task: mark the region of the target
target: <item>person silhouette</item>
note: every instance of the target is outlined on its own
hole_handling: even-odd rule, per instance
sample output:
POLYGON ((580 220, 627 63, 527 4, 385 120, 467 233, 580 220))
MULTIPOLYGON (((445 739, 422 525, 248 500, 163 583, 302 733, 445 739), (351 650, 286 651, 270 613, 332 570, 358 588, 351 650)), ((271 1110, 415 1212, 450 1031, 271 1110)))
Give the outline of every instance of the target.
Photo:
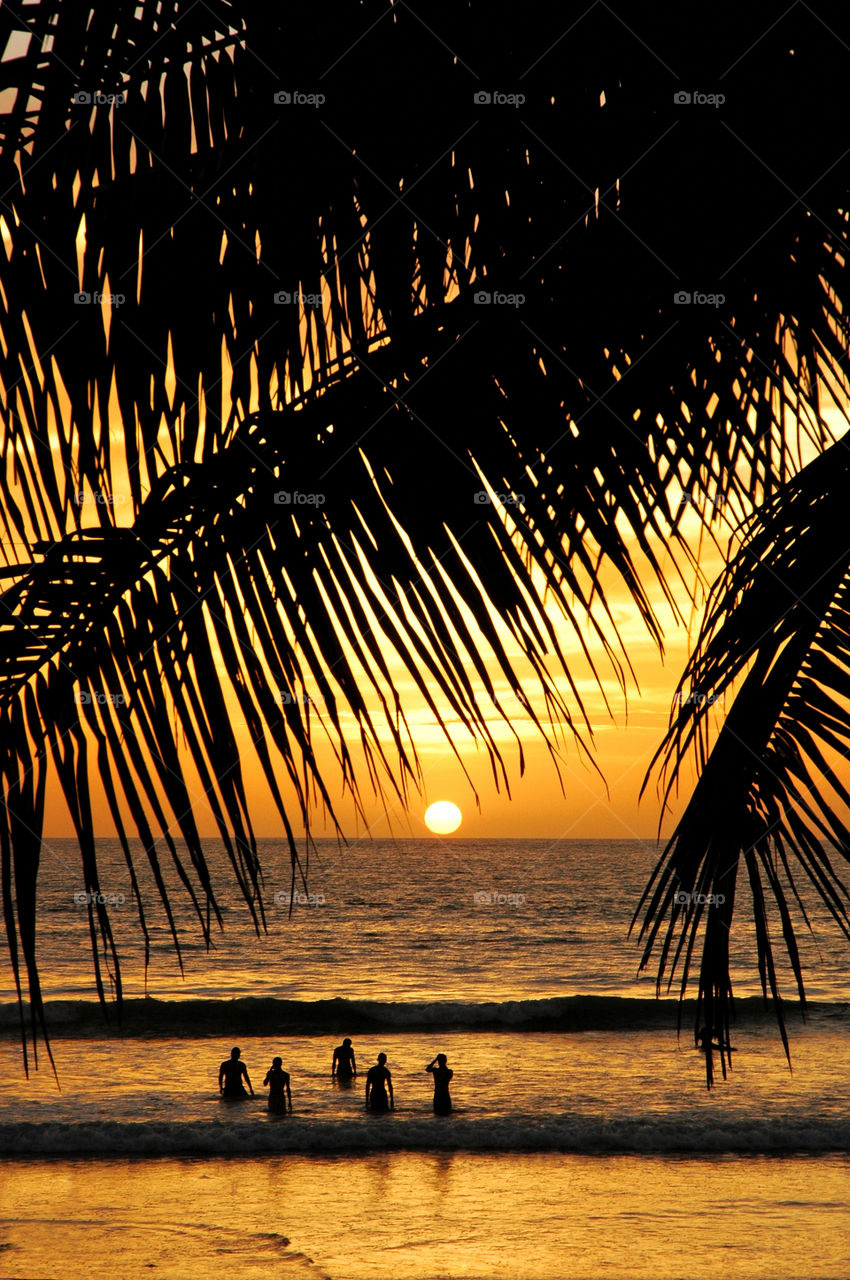
POLYGON ((292 1104, 289 1072, 282 1070, 282 1061, 281 1057, 275 1057, 269 1070, 264 1078, 263 1085, 269 1087, 268 1104, 269 1111, 281 1114, 285 1114, 287 1110, 287 1100, 289 1113, 292 1111, 292 1104))
POLYGON ((379 1053, 376 1064, 369 1069, 366 1080, 365 1103, 367 1109, 376 1112, 385 1112, 389 1109, 394 1109, 394 1098, 391 1074, 385 1065, 387 1059, 385 1053, 379 1053))
POLYGON ((221 1063, 219 1071, 219 1088, 222 1096, 229 1099, 244 1098, 248 1096, 242 1082, 243 1076, 253 1098, 254 1092, 245 1064, 240 1061, 241 1049, 235 1046, 231 1051, 230 1058, 221 1063))
POLYGON ((424 1069, 433 1075, 434 1088, 433 1107, 435 1114, 449 1114, 452 1110, 452 1104, 449 1092, 449 1083, 453 1076, 453 1072, 447 1065, 447 1055, 440 1053, 424 1069))
POLYGON ((334 1048, 332 1064, 332 1078, 336 1078, 341 1083, 350 1083, 357 1074, 355 1055, 350 1038, 345 1038, 340 1046, 334 1048))

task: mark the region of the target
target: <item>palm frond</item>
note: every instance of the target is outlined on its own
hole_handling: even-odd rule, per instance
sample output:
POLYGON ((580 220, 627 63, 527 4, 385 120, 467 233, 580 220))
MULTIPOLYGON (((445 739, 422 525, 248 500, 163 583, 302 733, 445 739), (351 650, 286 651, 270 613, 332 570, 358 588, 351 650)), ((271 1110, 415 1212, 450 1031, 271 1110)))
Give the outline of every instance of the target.
POLYGON ((850 748, 850 557, 845 515, 850 494, 850 450, 843 439, 814 461, 746 526, 730 563, 713 588, 699 638, 680 685, 670 728, 658 756, 668 800, 686 759, 694 754, 699 773, 695 789, 645 892, 635 918, 642 914, 643 968, 656 958, 658 986, 677 977, 684 998, 695 952, 702 941, 696 1031, 703 1021, 729 1037, 732 990, 729 947, 739 877, 744 871, 752 899, 758 964, 763 992, 774 1000, 785 1051, 789 1050, 769 917, 771 903, 778 913, 782 941, 802 1004, 806 990, 792 915, 809 924, 799 882, 811 885, 842 932, 849 938, 848 883, 839 868, 850 859, 849 792, 841 773, 850 748), (714 720, 721 702, 735 693, 715 738, 714 720))
MULTIPOLYGON (((0 34, 32 37, 7 70, 12 102, 0 119, 0 427, 7 474, 0 488, 0 530, 8 589, 0 599, 0 703, 15 724, 15 751, 3 756, 4 885, 13 896, 14 832, 41 830, 39 779, 51 760, 78 828, 87 886, 96 886, 96 852, 88 832, 93 751, 127 858, 123 796, 169 909, 154 842, 161 835, 207 932, 217 908, 194 817, 198 803, 211 811, 255 925, 262 928, 261 877, 229 707, 239 703, 300 873, 280 769, 306 822, 313 793, 334 813, 312 744, 315 732, 331 741, 346 789, 361 794, 342 719, 352 716, 371 788, 405 800, 419 779, 414 742, 387 661, 395 653, 433 714, 443 702, 488 751, 497 785, 509 780, 487 717, 505 715, 492 670, 530 714, 533 703, 507 651, 512 644, 527 658, 546 713, 532 716, 557 760, 560 728, 584 750, 591 728, 570 669, 570 645, 628 685, 630 664, 601 585, 610 566, 657 644, 664 640, 646 572, 675 612, 692 588, 681 515, 690 503, 713 535, 748 515, 798 472, 805 447, 830 444, 820 392, 847 397, 847 164, 822 127, 821 89, 848 18, 796 5, 779 22, 764 3, 727 15, 752 54, 730 70, 723 123, 674 111, 670 67, 681 62, 679 22, 653 14, 641 39, 624 4, 504 7, 511 41, 484 2, 322 4, 287 15, 254 3, 121 4, 101 13, 40 2, 0 13, 0 34), (522 87, 523 111, 488 109, 474 100, 481 88, 522 87), (761 86, 781 75, 787 88, 781 137, 761 86), (681 287, 723 295, 715 308, 677 304, 681 287), (279 491, 323 496, 323 504, 283 513, 279 491), (769 121, 762 164, 748 154, 747 131, 769 121), (806 192, 776 217, 777 191, 806 192), (175 823, 189 850, 183 866, 170 833, 175 823), (674 552, 669 582, 657 548, 674 552), (125 703, 73 700, 96 692, 125 703)), ((688 48, 689 68, 707 82, 728 52, 715 10, 688 48)), ((98 907, 90 926, 114 983, 120 982, 107 916, 98 907)), ((15 947, 35 973, 33 933, 15 947)), ((31 910, 25 877, 18 909, 31 910)))

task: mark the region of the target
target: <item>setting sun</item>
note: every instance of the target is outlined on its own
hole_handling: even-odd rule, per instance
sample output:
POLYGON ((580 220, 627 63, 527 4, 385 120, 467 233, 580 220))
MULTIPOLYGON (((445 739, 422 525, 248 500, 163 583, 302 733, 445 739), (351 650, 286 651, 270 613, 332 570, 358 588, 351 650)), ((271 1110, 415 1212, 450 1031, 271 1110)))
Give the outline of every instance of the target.
POLYGON ((462 821, 462 812, 454 803, 446 801, 438 801, 429 806, 424 815, 424 821, 429 830, 437 834, 449 834, 457 830, 462 821))

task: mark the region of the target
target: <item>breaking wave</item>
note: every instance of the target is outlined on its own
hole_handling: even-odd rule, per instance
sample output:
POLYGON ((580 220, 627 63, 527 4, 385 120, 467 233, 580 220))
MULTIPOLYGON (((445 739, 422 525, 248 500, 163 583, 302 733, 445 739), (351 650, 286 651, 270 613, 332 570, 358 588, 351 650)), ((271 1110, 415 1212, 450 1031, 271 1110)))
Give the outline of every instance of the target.
MULTIPOLYGON (((575 994, 567 997, 484 1002, 444 1000, 397 1002, 341 999, 306 1001, 266 998, 162 1000, 151 998, 125 1000, 119 1019, 115 1005, 105 1009, 93 1000, 58 1000, 46 1004, 47 1028, 52 1036, 101 1036, 116 1033, 126 1037, 194 1037, 273 1034, 278 1035, 362 1034, 367 1032, 492 1031, 620 1031, 675 1028, 680 1017, 683 1028, 692 1026, 695 1004, 688 1000, 681 1008, 676 1000, 575 994)), ((755 996, 735 1001, 737 1024, 755 1024, 774 1021, 771 1006, 755 996)), ((838 1020, 850 1022, 850 1003, 813 1002, 807 1006, 807 1017, 814 1022, 838 1020)), ((21 1017, 15 1003, 0 1004, 0 1033, 18 1035, 21 1017)), ((797 1014, 799 1006, 789 1001, 784 1007, 787 1015, 797 1014)))
POLYGON ((460 1112, 450 1117, 406 1117, 402 1114, 331 1122, 294 1115, 279 1119, 256 1113, 251 1121, 224 1122, 216 1120, 126 1122, 106 1120, 59 1122, 21 1122, 0 1124, 0 1155, 33 1157, 86 1155, 159 1156, 202 1155, 239 1157, 293 1153, 324 1155, 385 1151, 548 1152, 670 1154, 708 1155, 722 1153, 761 1154, 845 1152, 850 1144, 850 1122, 836 1124, 807 1118, 763 1121, 742 1118, 722 1121, 689 1115, 608 1119, 597 1115, 465 1119, 460 1112))

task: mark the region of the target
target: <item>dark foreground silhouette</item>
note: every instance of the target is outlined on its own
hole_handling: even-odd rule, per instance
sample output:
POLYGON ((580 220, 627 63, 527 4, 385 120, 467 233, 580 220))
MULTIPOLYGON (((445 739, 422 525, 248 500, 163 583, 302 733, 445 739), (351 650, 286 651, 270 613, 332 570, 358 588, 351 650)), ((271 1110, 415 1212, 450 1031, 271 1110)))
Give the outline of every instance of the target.
POLYGON ((250 1096, 254 1097, 254 1092, 246 1066, 240 1059, 241 1050, 237 1047, 233 1047, 230 1058, 221 1063, 219 1071, 219 1087, 221 1095, 225 1098, 232 1099, 245 1098, 249 1096, 242 1083, 243 1076, 250 1091, 250 1096))
POLYGON ((355 1055, 350 1038, 345 1038, 340 1046, 334 1049, 332 1064, 332 1078, 336 1078, 339 1083, 350 1083, 357 1074, 355 1055))
POLYGON ((282 1061, 281 1057, 275 1057, 269 1070, 264 1078, 263 1085, 269 1087, 268 1104, 268 1111, 279 1114, 285 1114, 287 1110, 291 1113, 292 1109, 292 1103, 289 1073, 282 1069, 282 1061))
POLYGON ((453 1072, 447 1065, 447 1059, 445 1054, 439 1054, 425 1067, 426 1071, 432 1074, 434 1083, 433 1107, 435 1114, 449 1114, 452 1110, 452 1104, 449 1091, 449 1084, 453 1076, 453 1072))
POLYGON ((367 1110, 374 1112, 385 1112, 394 1108, 394 1102, 392 1080, 390 1071, 386 1067, 386 1054, 380 1052, 376 1064, 369 1069, 366 1080, 365 1097, 365 1103, 367 1110))
POLYGON ((701 1051, 707 1053, 716 1051, 725 1052, 735 1052, 734 1048, 724 1039, 721 1034, 715 1032, 713 1028, 704 1026, 699 1032, 697 1048, 701 1051))

